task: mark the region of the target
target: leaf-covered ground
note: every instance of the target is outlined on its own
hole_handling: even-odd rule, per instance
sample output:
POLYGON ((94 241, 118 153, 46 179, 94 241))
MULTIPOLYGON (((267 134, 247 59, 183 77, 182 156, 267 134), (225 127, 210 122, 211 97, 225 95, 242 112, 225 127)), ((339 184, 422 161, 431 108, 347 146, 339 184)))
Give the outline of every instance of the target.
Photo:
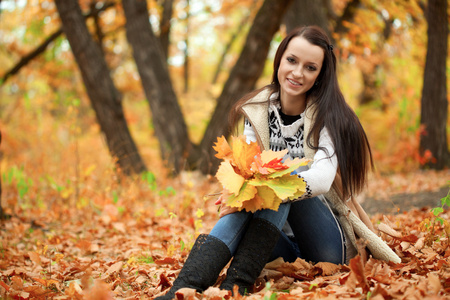
MULTIPOLYGON (((162 294, 179 272, 198 233, 208 233, 217 219, 217 208, 213 205, 215 198, 205 196, 219 191, 215 178, 205 178, 194 173, 183 174, 175 179, 159 181, 151 174, 133 179, 117 178, 112 172, 97 178, 87 172, 74 191, 55 185, 50 181, 32 185, 25 194, 20 184, 8 184, 3 191, 3 204, 11 218, 0 223, 0 299, 146 299, 162 294)), ((446 210, 440 213, 445 225, 435 222, 429 208, 407 208, 406 212, 384 215, 379 213, 372 215, 374 224, 380 229, 380 234, 403 260, 401 264, 390 264, 373 259, 364 262, 357 257, 347 266, 320 263, 313 265, 300 259, 293 263, 287 263, 277 260, 267 265, 257 282, 256 292, 243 298, 250 299, 445 299, 450 298, 450 253, 449 240, 445 231, 450 212, 446 210)), ((417 172, 413 175, 374 179, 368 189, 365 200, 386 197, 379 205, 395 207, 387 199, 394 194, 404 192, 431 192, 448 185, 449 171, 439 172, 417 172)), ((221 299, 230 295, 213 286, 201 295, 185 289, 179 296, 188 298, 221 299)), ((431 203, 438 203, 440 199, 431 199, 431 203)))

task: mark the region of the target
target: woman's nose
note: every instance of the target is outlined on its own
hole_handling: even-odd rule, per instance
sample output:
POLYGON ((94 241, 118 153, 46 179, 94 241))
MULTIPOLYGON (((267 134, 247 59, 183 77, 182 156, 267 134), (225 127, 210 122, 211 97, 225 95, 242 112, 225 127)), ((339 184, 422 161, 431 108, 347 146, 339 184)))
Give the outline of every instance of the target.
POLYGON ((303 76, 303 73, 301 68, 295 68, 292 72, 293 76, 298 78, 303 76))

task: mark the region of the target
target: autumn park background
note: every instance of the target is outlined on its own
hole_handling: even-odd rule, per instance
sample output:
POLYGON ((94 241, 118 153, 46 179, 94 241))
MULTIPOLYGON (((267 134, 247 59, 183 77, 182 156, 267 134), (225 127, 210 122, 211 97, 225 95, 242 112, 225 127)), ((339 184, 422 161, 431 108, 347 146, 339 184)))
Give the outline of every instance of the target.
MULTIPOLYGON (((339 80, 347 100, 359 116, 371 143, 376 167, 366 191, 358 199, 369 213, 381 236, 402 259, 402 264, 355 260, 348 266, 313 265, 300 260, 292 264, 280 262, 267 266, 259 280, 258 292, 245 298, 264 299, 333 298, 352 299, 443 299, 450 296, 449 186, 450 174, 448 99, 449 70, 448 57, 448 0, 238 0, 110 0, 0 0, 0 169, 1 173, 0 232, 0 299, 146 299, 158 295, 170 285, 183 263, 197 235, 209 232, 218 216, 212 195, 221 190, 214 176, 217 164, 212 146, 219 136, 228 134, 227 114, 232 104, 247 92, 270 82, 272 57, 278 44, 289 29, 306 24, 317 24, 330 33, 339 62, 339 80)), ((228 297, 216 288, 211 288, 202 296, 209 299, 228 297)))

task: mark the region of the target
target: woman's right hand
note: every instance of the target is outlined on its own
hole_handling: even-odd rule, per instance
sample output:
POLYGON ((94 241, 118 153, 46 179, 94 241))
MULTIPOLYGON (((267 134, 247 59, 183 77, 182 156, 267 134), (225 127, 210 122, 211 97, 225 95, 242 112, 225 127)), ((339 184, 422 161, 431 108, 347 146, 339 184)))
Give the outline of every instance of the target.
POLYGON ((223 199, 221 195, 216 201, 215 203, 216 205, 220 205, 219 212, 219 218, 221 218, 224 216, 238 211, 238 209, 234 207, 227 206, 223 199))

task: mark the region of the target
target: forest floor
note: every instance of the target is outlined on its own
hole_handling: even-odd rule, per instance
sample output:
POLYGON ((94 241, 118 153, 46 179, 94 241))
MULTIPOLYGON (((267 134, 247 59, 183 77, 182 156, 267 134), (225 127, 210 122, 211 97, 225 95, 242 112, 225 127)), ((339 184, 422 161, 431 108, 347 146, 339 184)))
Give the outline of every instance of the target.
MULTIPOLYGON (((19 205, 13 209, 6 206, 11 218, 0 222, 0 299, 149 299, 165 293, 179 272, 198 234, 209 232, 218 217, 213 197, 201 197, 217 191, 217 184, 214 179, 191 174, 182 174, 177 180, 148 186, 145 181, 122 181, 120 187, 107 181, 93 186, 80 186, 80 200, 75 203, 64 202, 63 191, 45 189, 34 192, 47 201, 36 206, 19 205)), ((438 172, 417 172, 407 175, 377 176, 369 185, 367 192, 359 200, 380 230, 379 234, 403 261, 399 264, 389 263, 371 258, 366 262, 357 257, 347 265, 324 263, 313 264, 300 259, 291 264, 278 260, 267 265, 257 282, 254 293, 242 298, 250 299, 450 299, 450 251, 448 238, 450 214, 447 206, 439 215, 443 222, 442 226, 429 209, 441 206, 440 199, 446 196, 449 190, 450 170, 438 172)), ((228 299, 231 295, 218 289, 217 284, 200 294, 188 289, 180 291, 178 299, 228 299)), ((4 190, 4 203, 10 203, 17 192, 4 190)), ((223 271, 218 282, 225 277, 223 271)))
POLYGON ((403 213, 415 208, 434 207, 441 205, 440 200, 446 196, 449 190, 449 187, 442 187, 434 191, 429 191, 413 193, 405 193, 395 194, 386 199, 387 198, 368 197, 361 199, 360 203, 368 214, 371 215, 378 213, 389 214, 397 213, 398 212, 403 213))

